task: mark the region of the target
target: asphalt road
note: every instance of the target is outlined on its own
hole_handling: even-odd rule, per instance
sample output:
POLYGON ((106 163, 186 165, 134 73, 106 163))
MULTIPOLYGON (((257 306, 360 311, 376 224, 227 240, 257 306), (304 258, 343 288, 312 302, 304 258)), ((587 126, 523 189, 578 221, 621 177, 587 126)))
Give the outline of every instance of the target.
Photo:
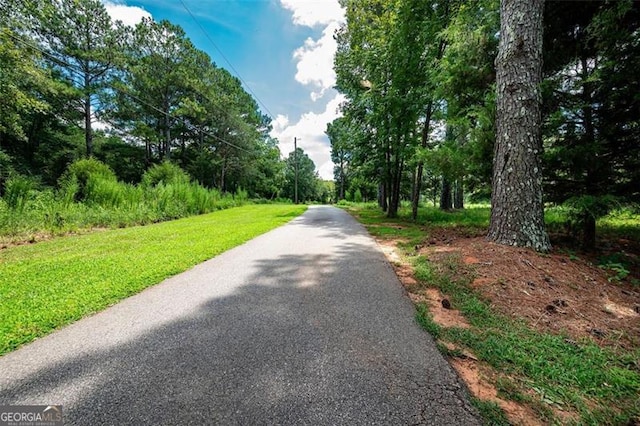
POLYGON ((429 335, 419 328, 414 319, 415 311, 384 256, 363 228, 345 212, 331 207, 313 207, 301 217, 122 302, 0 358, 0 404, 63 404, 66 424, 155 425, 254 425, 341 425, 408 424, 471 425, 480 424, 463 385, 435 347, 429 335))

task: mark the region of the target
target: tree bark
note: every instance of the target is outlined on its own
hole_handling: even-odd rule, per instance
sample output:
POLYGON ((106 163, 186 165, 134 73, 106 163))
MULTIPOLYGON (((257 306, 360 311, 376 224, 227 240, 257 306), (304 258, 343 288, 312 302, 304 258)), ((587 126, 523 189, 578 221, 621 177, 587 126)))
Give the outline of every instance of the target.
POLYGON ((497 102, 496 141, 494 153, 492 192, 492 209, 488 238, 501 244, 533 248, 539 251, 548 251, 551 246, 544 225, 544 209, 542 193, 542 171, 540 158, 542 149, 540 105, 541 101, 540 88, 542 64, 543 14, 544 0, 501 0, 501 23, 499 47, 496 62, 497 102))
POLYGON ((345 198, 345 174, 344 172, 345 164, 342 158, 341 157, 340 168, 340 185, 339 200, 344 200, 345 198))
POLYGON ((381 209, 386 212, 388 207, 387 201, 386 184, 384 183, 379 183, 378 188, 378 204, 381 209))
POLYGON ((394 156, 392 178, 390 187, 391 191, 389 204, 387 212, 387 218, 397 218, 400 204, 401 193, 401 183, 404 164, 403 160, 401 158, 401 151, 400 144, 396 144, 395 154, 394 156))
POLYGON ((451 183, 449 179, 443 176, 442 181, 442 187, 440 201, 440 210, 451 210, 453 206, 452 193, 451 183))
MULTIPOLYGON (((588 58, 583 55, 580 59, 582 70, 582 99, 583 103, 582 112, 582 121, 584 129, 584 136, 583 145, 587 148, 584 152, 586 157, 586 173, 585 192, 589 195, 599 195, 598 186, 598 177, 601 175, 598 172, 598 160, 594 149, 595 137, 593 102, 593 84, 589 82, 591 75, 588 64, 588 58)), ((582 244, 584 250, 591 251, 595 249, 596 243, 596 218, 586 210, 583 214, 583 239, 582 244)))
POLYGON ((88 73, 85 73, 84 78, 84 88, 85 92, 84 107, 85 131, 85 137, 86 153, 87 159, 93 155, 93 140, 91 115, 92 115, 91 111, 90 76, 88 73))
MULTIPOLYGON (((414 188, 412 196, 412 220, 417 220, 418 209, 424 168, 424 164, 421 160, 418 164, 416 176, 414 183, 414 188)), ((427 106, 425 117, 425 122, 423 126, 421 137, 421 147, 426 148, 428 144, 428 139, 430 131, 430 125, 433 108, 433 102, 430 101, 427 106)))
POLYGON ((454 184, 453 197, 453 205, 454 209, 464 209, 464 190, 463 179, 461 178, 456 180, 454 184))

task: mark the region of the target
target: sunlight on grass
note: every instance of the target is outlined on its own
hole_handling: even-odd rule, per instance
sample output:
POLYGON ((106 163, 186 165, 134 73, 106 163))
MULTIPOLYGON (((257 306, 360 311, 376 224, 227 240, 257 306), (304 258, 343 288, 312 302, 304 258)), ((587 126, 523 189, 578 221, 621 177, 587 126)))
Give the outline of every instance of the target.
MULTIPOLYGON (((496 387, 502 397, 524 403, 533 409, 539 418, 550 424, 560 421, 552 409, 576 413, 576 424, 625 424, 640 416, 640 407, 637 396, 640 392, 639 348, 632 349, 600 347, 591 341, 574 341, 563 335, 554 335, 530 329, 524 322, 501 315, 471 285, 474 273, 465 266, 459 253, 441 256, 435 262, 417 253, 410 244, 396 244, 407 260, 411 262, 415 278, 425 287, 436 287, 456 305, 472 328, 445 327, 435 322, 427 304, 417 304, 417 322, 434 337, 469 350, 482 361, 492 366, 497 373, 496 387)), ((488 205, 468 206, 464 210, 444 212, 430 206, 420 209, 417 223, 411 220, 411 211, 404 205, 397 219, 388 219, 376 205, 351 205, 345 207, 365 225, 371 234, 389 240, 411 241, 416 244, 422 244, 430 238, 429 234, 445 228, 470 229, 478 231, 477 236, 488 228, 490 209, 488 205)), ((598 232, 603 236, 636 239, 640 233, 640 218, 637 211, 629 208, 615 211, 598 221, 598 232)), ((548 207, 545 212, 545 220, 550 231, 565 233, 566 211, 561 207, 548 207)), ((495 404, 475 400, 476 405, 488 424, 509 424, 495 404)), ((601 259, 604 265, 610 267, 620 260, 614 256, 601 259)), ((441 344, 440 350, 449 355, 447 347, 441 344)))
POLYGON ((247 241, 256 236, 285 223, 305 210, 305 206, 277 205, 254 205, 219 211, 205 215, 152 225, 92 233, 87 235, 60 238, 45 242, 0 250, 0 354, 10 351, 60 326, 102 309, 124 298, 247 241))

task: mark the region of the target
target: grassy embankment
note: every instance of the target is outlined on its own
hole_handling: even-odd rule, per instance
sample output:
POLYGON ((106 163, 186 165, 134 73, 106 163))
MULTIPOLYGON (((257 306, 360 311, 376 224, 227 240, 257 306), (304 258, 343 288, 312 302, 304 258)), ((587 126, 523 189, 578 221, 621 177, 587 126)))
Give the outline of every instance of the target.
POLYGON ((235 246, 285 223, 305 210, 305 206, 279 205, 252 205, 141 227, 133 227, 58 238, 30 245, 20 245, 0 250, 0 355, 60 327, 104 308, 235 246))
MULTIPOLYGON (((373 205, 353 205, 346 208, 363 223, 375 237, 397 241, 404 262, 410 264, 421 288, 436 288, 448 297, 452 305, 459 309, 471 327, 446 327, 435 322, 427 304, 417 303, 417 321, 438 340, 453 343, 456 347, 474 354, 477 359, 497 372, 495 385, 501 398, 518 402, 530 408, 543 423, 550 424, 632 424, 640 418, 640 348, 602 347, 587 339, 577 342, 566 337, 537 331, 520 320, 502 315, 471 285, 475 271, 454 255, 436 260, 416 253, 416 246, 427 245, 431 234, 446 233, 446 229, 456 227, 456 237, 482 235, 488 227, 489 207, 477 206, 450 213, 446 213, 433 208, 420 209, 418 224, 409 219, 410 211, 402 208, 399 219, 388 219, 373 205), (557 413, 567 413, 564 418, 557 413)), ((598 233, 611 238, 622 236, 637 240, 640 236, 640 218, 638 214, 627 210, 609 215, 598 222, 598 233)), ((475 403, 489 424, 509 424, 503 412, 495 403, 475 399, 475 403)), ((549 209, 546 215, 547 228, 561 230, 564 218, 562 209, 549 209)), ((459 356, 440 344, 441 351, 448 356, 459 356)))
POLYGON ((144 175, 141 183, 134 185, 118 181, 114 173, 105 165, 93 159, 74 162, 65 173, 56 187, 43 187, 32 178, 16 175, 0 181, 0 245, 37 241, 54 236, 89 231, 94 228, 117 228, 154 223, 240 206, 247 202, 247 193, 239 189, 235 194, 223 193, 215 189, 208 189, 192 181, 186 173, 171 163, 165 163, 151 167, 144 175))

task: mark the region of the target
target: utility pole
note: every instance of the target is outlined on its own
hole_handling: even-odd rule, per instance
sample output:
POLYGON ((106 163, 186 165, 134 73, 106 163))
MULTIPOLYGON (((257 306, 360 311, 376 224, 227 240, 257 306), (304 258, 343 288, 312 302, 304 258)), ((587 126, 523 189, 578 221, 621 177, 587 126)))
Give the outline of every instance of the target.
POLYGON ((294 137, 294 157, 295 173, 294 194, 294 200, 295 204, 298 204, 298 166, 297 145, 297 137, 294 137))

